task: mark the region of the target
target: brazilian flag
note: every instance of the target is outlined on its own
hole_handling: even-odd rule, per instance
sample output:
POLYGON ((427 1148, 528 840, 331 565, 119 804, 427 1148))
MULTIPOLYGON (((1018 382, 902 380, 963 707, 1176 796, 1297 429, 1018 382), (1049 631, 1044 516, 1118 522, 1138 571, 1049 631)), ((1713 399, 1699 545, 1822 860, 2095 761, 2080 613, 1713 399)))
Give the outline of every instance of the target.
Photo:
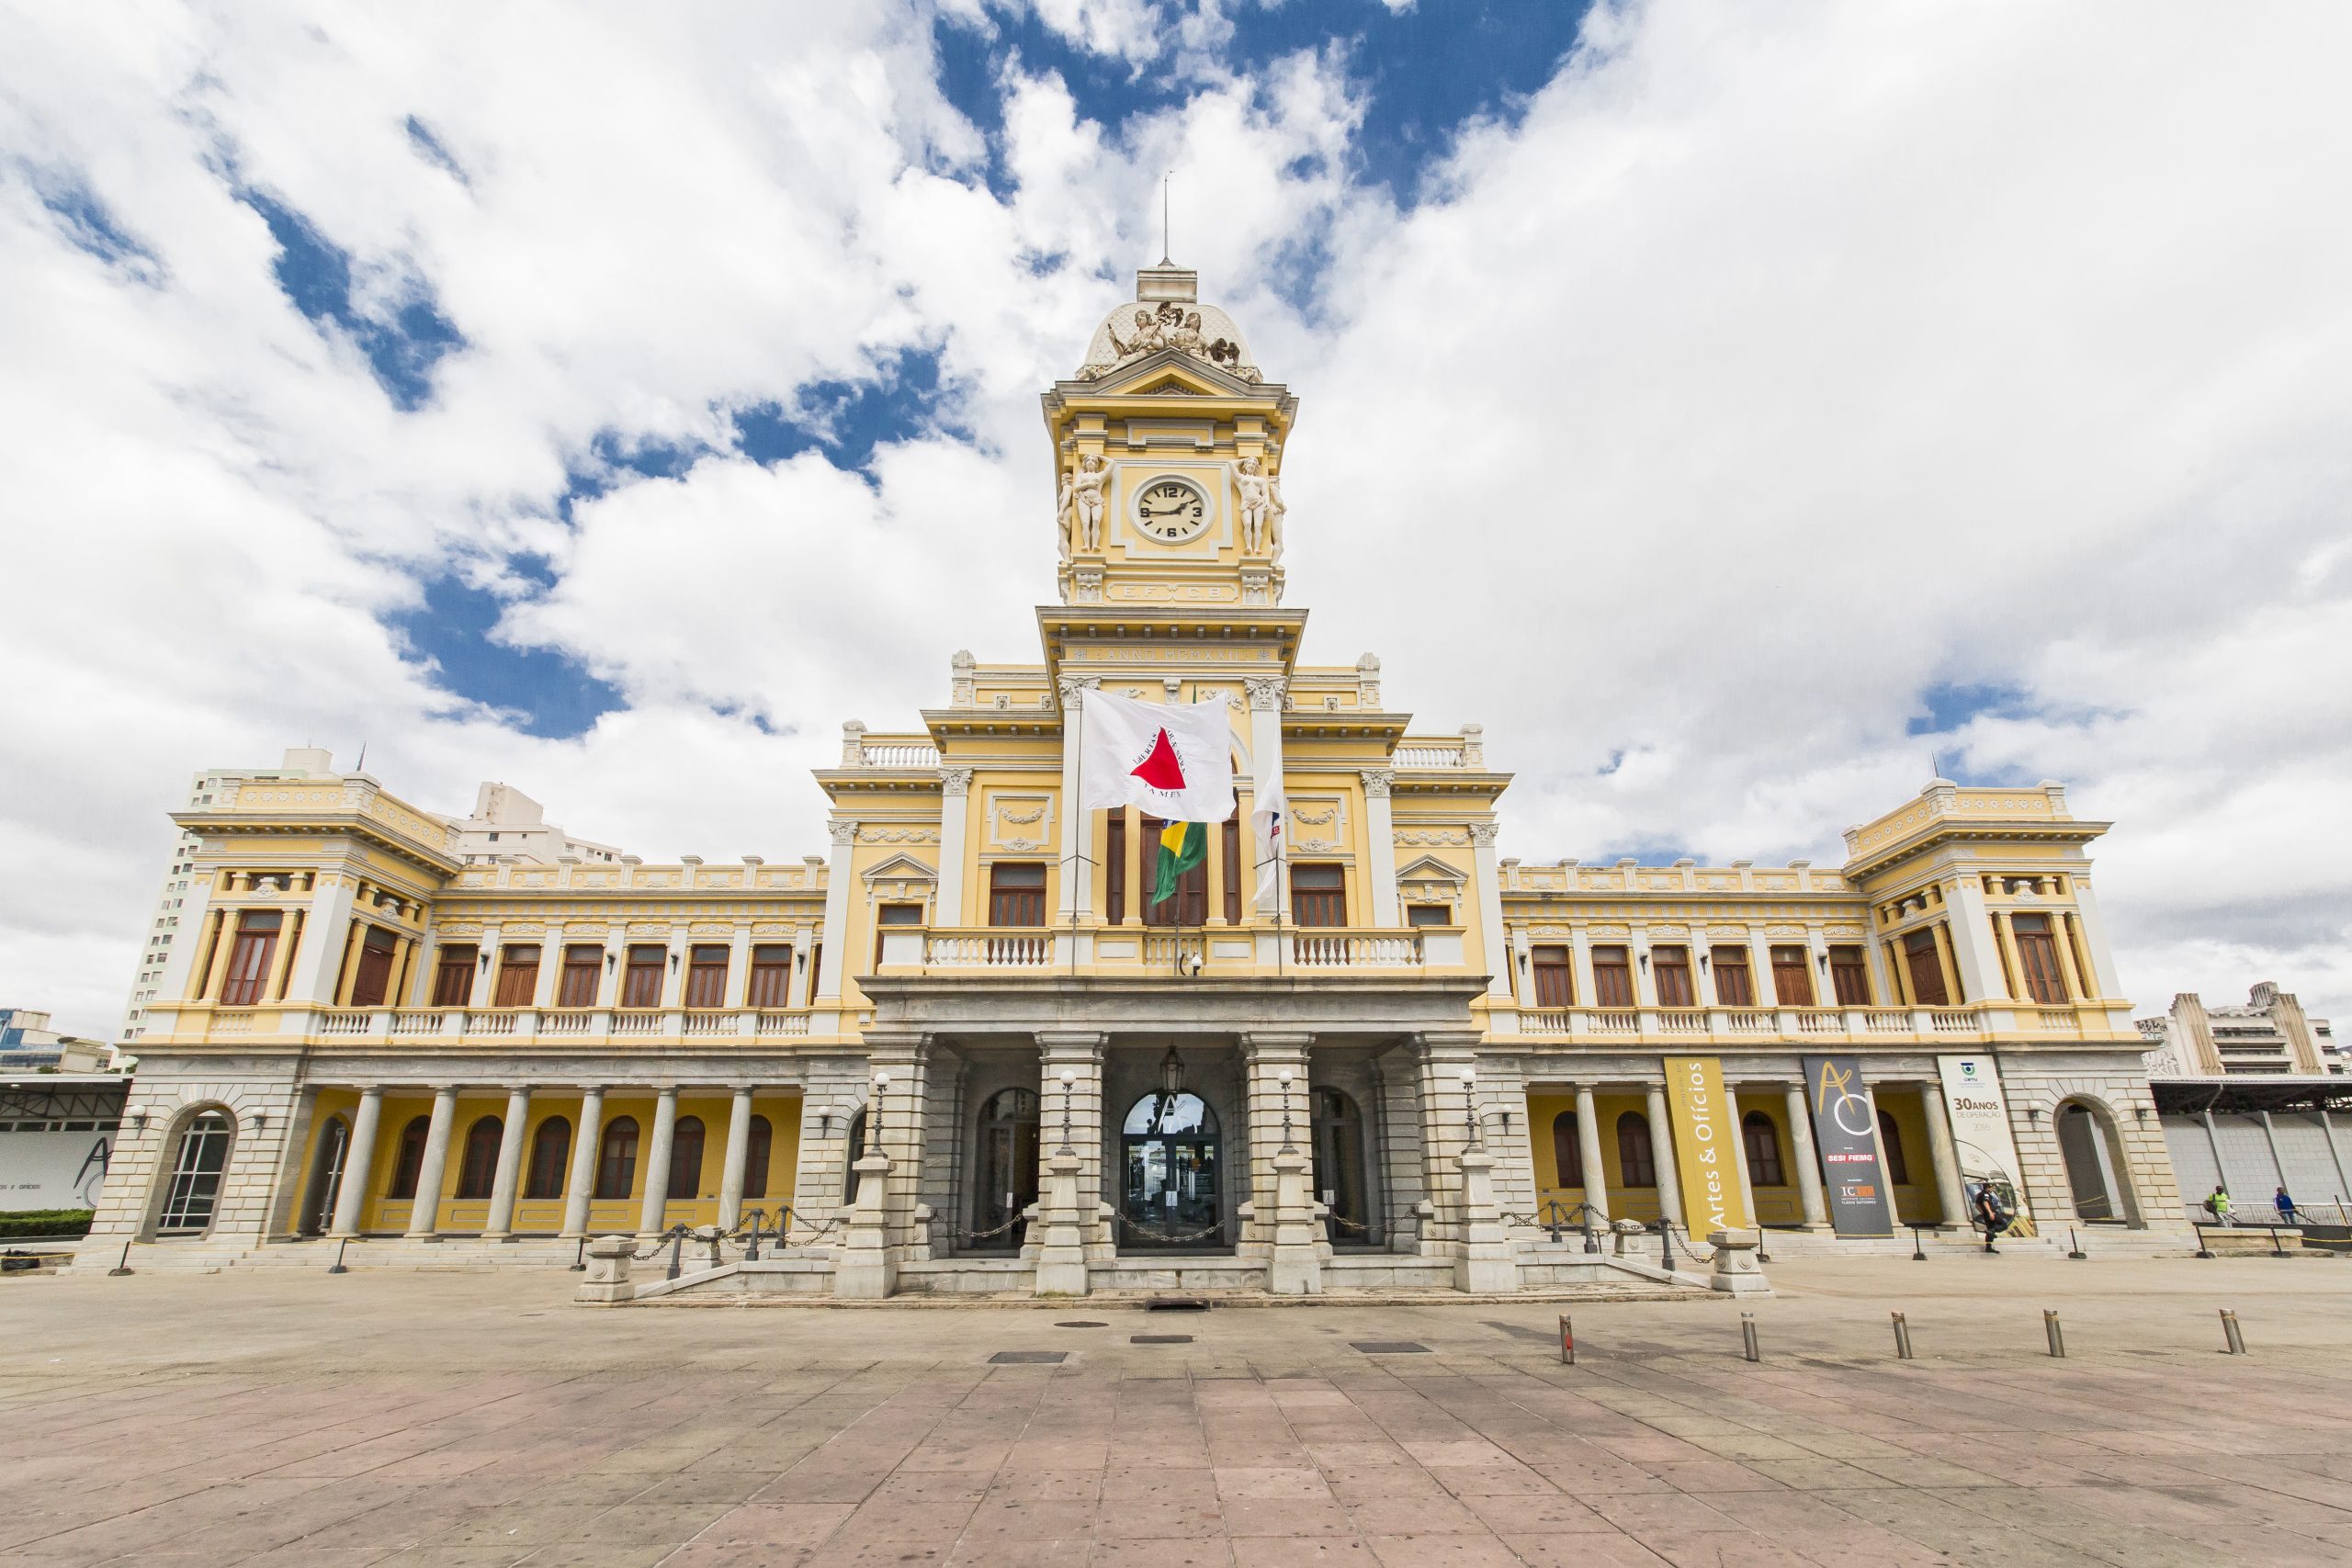
POLYGON ((1160 832, 1154 903, 1165 902, 1175 895, 1181 876, 1205 860, 1206 824, 1196 822, 1168 822, 1160 832))

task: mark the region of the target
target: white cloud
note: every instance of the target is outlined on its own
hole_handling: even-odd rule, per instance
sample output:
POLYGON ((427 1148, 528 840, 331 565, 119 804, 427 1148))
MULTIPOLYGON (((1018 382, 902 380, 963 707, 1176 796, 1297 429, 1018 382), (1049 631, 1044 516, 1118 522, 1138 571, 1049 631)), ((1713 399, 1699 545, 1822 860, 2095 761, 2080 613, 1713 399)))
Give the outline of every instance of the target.
POLYGON ((441 809, 503 776, 575 830, 655 855, 796 855, 821 847, 813 784, 845 716, 888 728, 940 696, 949 650, 1026 657, 1028 608, 1050 584, 1050 468, 1034 402, 1159 243, 1159 175, 1172 169, 1177 249, 1306 403, 1287 468, 1293 600, 1316 609, 1312 658, 1383 652, 1391 695, 1439 724, 1484 719, 1498 763, 1516 768, 1506 850, 1533 859, 1675 842, 1718 855, 1837 857, 1838 830, 1916 790, 1931 745, 1979 770, 2069 778, 2078 811, 2117 819, 2099 873, 2130 989, 2143 1004, 2277 977, 2321 1010, 2352 1009, 2340 783, 2352 764, 2341 289, 2352 241, 2329 161, 2348 128, 2327 69, 2336 16, 2140 12, 1639 7, 1600 14, 1589 51, 1510 124, 1475 130, 1411 215, 1344 181, 1364 104, 1330 55, 1228 62, 1222 8, 1056 4, 1037 18, 1078 47, 1194 83, 1182 105, 1103 127, 1036 61, 1007 67, 1001 199, 973 177, 989 151, 934 86, 926 13, 895 8, 342 16, 156 8, 130 33, 69 8, 0 19, 0 573, 18 585, 0 640, 15 673, 0 734, 0 974, 12 996, 95 1031, 117 1016, 187 773, 317 740, 441 809), (739 410, 912 349, 938 355, 946 420, 849 476, 814 454, 766 469, 725 457, 552 513, 593 439, 711 441, 739 410), (382 622, 449 569, 521 593, 502 637, 572 651, 629 699, 578 740, 539 740, 431 685, 382 622), (351 251, 363 300, 387 310, 422 283, 465 337, 419 413, 390 409, 355 343, 316 330, 277 288, 269 231, 221 177, 224 164, 351 251), (68 243, 28 173, 80 178, 154 261, 108 266, 68 243), (1930 682, 2014 686, 2023 702, 1950 737, 1903 734, 1930 682), (553 562, 544 594, 496 571, 518 547, 553 562), (1323 258, 1311 318, 1293 307, 1306 245, 1323 258))

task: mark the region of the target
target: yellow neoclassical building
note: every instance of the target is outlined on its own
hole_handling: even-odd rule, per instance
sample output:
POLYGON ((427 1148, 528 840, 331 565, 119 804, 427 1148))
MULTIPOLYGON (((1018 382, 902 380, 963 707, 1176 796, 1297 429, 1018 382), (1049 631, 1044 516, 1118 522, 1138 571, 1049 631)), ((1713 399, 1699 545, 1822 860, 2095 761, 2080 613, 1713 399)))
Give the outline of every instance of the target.
POLYGON ((2030 1231, 2098 1223, 2155 1237, 2177 1224, 2180 1203, 2095 900, 2086 848, 2107 825, 2073 817, 2062 786, 1978 788, 1940 780, 1847 838, 1837 864, 1533 863, 1499 854, 1500 744, 1474 726, 1430 733, 1384 701, 1379 660, 1304 662, 1306 611, 1284 604, 1283 469, 1298 406, 1184 269, 1161 265, 1097 331, 1076 374, 1044 393, 1057 585, 1025 660, 953 656, 941 704, 888 733, 845 724, 838 762, 816 775, 831 804, 829 852, 782 864, 566 853, 562 834, 502 846, 494 821, 438 817, 357 773, 215 773, 178 820, 194 843, 182 927, 146 1009, 137 1082, 86 1258, 217 1262, 303 1257, 351 1236, 355 1263, 469 1255, 570 1263, 582 1235, 763 1223, 766 1256, 729 1288, 869 1294, 928 1291, 1511 1289, 1577 1279, 1600 1235, 1629 1221, 1708 1231, 1752 1215, 1777 1248, 1888 1247, 1913 1224, 1957 1229, 1987 1182, 2030 1231), (1152 902, 1158 825, 1136 813, 1073 809, 1090 694, 1222 703, 1230 716, 1236 809, 1171 897, 1152 902), (1270 838, 1250 813, 1274 778, 1288 817, 1270 838), (1683 1169, 1722 1156, 1703 1206, 1683 1169), (1686 1116, 1690 1085, 1720 1102, 1686 1116))

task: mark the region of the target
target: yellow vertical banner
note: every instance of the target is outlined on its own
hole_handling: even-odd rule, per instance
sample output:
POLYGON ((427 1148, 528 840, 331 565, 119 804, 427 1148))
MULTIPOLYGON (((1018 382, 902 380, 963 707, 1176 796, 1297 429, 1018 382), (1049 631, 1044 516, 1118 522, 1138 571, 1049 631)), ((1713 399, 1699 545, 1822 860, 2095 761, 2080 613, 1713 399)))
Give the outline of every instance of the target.
POLYGON ((1739 1176, 1736 1139, 1739 1136, 1723 1085, 1719 1059, 1711 1057, 1665 1057, 1676 1163, 1687 1224, 1692 1236, 1705 1236, 1710 1231, 1748 1228, 1753 1223, 1739 1176))

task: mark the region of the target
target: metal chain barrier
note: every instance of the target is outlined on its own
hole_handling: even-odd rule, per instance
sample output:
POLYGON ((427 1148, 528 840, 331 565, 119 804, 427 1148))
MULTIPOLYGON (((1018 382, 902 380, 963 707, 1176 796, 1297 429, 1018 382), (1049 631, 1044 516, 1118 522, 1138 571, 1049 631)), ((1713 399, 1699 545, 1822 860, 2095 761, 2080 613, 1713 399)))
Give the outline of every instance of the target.
POLYGON ((1661 1230, 1669 1228, 1679 1233, 1682 1247, 1697 1262, 1711 1262, 1715 1256, 1716 1248, 1710 1247, 1702 1249, 1691 1237, 1687 1226, 1678 1222, 1660 1220, 1661 1230))
POLYGON ((1220 1222, 1196 1231, 1180 1232, 1167 1232, 1127 1219, 1121 1224, 1122 1239, 1128 1234, 1136 1234, 1151 1242, 1167 1245, 1205 1238, 1222 1234, 1224 1227, 1220 1222))

